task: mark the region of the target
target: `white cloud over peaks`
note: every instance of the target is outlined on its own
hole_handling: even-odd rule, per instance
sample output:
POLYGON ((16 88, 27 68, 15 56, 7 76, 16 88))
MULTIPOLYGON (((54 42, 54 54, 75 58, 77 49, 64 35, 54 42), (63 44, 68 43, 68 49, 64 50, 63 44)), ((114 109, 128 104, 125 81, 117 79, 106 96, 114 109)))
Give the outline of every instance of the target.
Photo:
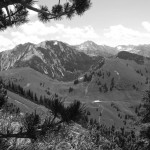
POLYGON ((61 34, 62 39, 66 39, 66 43, 68 40, 68 43, 73 44, 78 44, 87 40, 94 40, 99 38, 99 37, 94 30, 92 26, 86 26, 81 28, 77 27, 74 27, 74 28, 67 26, 66 28, 65 26, 61 24, 57 24, 56 26, 57 30, 59 33, 60 34, 61 34))
POLYGON ((78 44, 87 40, 98 40, 99 38, 99 37, 94 30, 92 26, 78 27, 74 27, 66 26, 62 24, 57 24, 53 25, 43 24, 42 22, 38 21, 31 22, 27 23, 17 28, 10 28, 4 31, 1 36, 2 41, 8 41, 4 43, 6 44, 1 44, 4 42, 0 42, 0 50, 10 49, 14 47, 19 44, 22 44, 28 42, 34 43, 36 44, 45 40, 58 40, 63 41, 69 44, 78 44))
POLYGON ((48 27, 44 24, 42 22, 36 21, 35 22, 31 22, 27 24, 25 24, 19 28, 23 31, 24 34, 29 35, 37 35, 42 36, 50 34, 53 34, 57 32, 56 28, 52 26, 48 27))
POLYGON ((150 23, 145 21, 143 23, 142 21, 142 25, 149 33, 150 31, 150 23))
POLYGON ((106 33, 104 35, 108 38, 121 39, 121 38, 125 39, 135 37, 140 36, 140 32, 129 28, 127 28, 122 25, 115 25, 117 26, 112 26, 108 29, 105 29, 106 33))
POLYGON ((5 50, 9 49, 8 48, 8 47, 12 48, 14 45, 14 44, 10 39, 6 38, 5 37, 0 35, 0 51, 5 50))
MULTIPOLYGON (((123 43, 123 45, 134 44, 136 45, 141 44, 145 44, 150 43, 150 33, 146 32, 143 32, 135 30, 131 28, 124 27, 123 25, 117 25, 115 26, 110 26, 109 28, 104 30, 104 35, 105 39, 109 44, 110 45, 114 46, 118 45, 122 45, 123 43)), ((143 23, 142 24, 143 26, 143 23)))
POLYGON ((99 37, 94 30, 92 26, 87 26, 79 28, 80 27, 74 27, 66 26, 62 24, 59 24, 47 26, 48 25, 41 23, 43 22, 36 21, 35 22, 31 22, 20 27, 21 31, 22 31, 21 34, 26 35, 29 37, 32 36, 36 36, 43 39, 43 38, 47 40, 54 39, 59 39, 71 44, 78 44, 82 42, 83 41, 91 39, 91 40, 94 39, 100 38, 99 37))

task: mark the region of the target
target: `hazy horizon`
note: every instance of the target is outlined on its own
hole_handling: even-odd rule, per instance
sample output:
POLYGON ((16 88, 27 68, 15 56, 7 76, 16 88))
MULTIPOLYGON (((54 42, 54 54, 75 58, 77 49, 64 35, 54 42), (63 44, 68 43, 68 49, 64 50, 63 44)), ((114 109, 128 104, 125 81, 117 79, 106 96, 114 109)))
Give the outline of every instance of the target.
MULTIPOLYGON (((37 45, 43 42, 48 41, 56 41, 65 43, 70 45, 71 46, 75 46, 80 45, 84 43, 89 41, 90 42, 94 42, 92 41, 91 41, 88 40, 78 44, 69 44, 69 43, 58 40, 44 40, 46 41, 41 41, 41 42, 34 44, 36 43, 31 42, 27 42, 18 44, 13 47, 9 49, 1 50, 0 51, 0 52, 5 51, 7 51, 8 50, 8 51, 13 49, 17 46, 21 44, 23 45, 29 43, 37 45)), ((150 43, 148 44, 124 44, 113 46, 108 45, 104 44, 99 44, 95 42, 94 43, 100 46, 109 46, 113 48, 115 48, 121 46, 135 46, 146 45, 150 45, 150 43)), ((120 51, 123 49, 119 49, 119 48, 116 50, 120 51)))
MULTIPOLYGON (((100 45, 106 45, 114 47, 118 45, 131 45, 150 44, 150 11, 149 7, 150 5, 150 1, 148 0, 143 1, 139 0, 125 0, 127 1, 119 0, 112 0, 114 1, 106 0, 102 0, 100 1, 96 0, 92 0, 92 7, 80 17, 76 16, 70 20, 65 18, 60 21, 53 21, 53 20, 49 23, 44 24, 38 20, 36 12, 30 11, 30 22, 25 24, 18 27, 9 28, 3 32, 1 30, 0 39, 0 51, 4 50, 11 49, 17 45, 29 42, 36 44, 46 40, 58 40, 67 43, 71 45, 76 45, 84 42, 89 40, 94 42, 100 45)), ((42 3, 38 3, 34 6, 39 7, 40 4, 44 4, 50 6, 55 3, 47 0, 43 0, 42 3)))

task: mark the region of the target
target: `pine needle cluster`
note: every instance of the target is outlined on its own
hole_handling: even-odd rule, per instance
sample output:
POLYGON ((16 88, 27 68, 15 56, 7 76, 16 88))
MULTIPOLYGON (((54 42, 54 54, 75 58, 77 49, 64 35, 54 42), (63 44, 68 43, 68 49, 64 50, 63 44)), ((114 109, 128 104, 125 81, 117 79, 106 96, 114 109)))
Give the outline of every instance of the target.
POLYGON ((27 23, 29 20, 28 15, 29 17, 29 10, 31 10, 37 13, 39 20, 45 23, 48 22, 53 19, 54 20, 61 20, 63 17, 64 16, 69 19, 76 15, 81 15, 90 8, 91 4, 91 1, 89 0, 68 0, 64 3, 61 2, 61 0, 58 0, 56 4, 50 7, 42 5, 38 8, 35 7, 35 3, 37 3, 37 1, 31 0, 1 0, 0 3, 0 30, 2 31, 6 29, 7 27, 18 26, 22 24, 27 23))

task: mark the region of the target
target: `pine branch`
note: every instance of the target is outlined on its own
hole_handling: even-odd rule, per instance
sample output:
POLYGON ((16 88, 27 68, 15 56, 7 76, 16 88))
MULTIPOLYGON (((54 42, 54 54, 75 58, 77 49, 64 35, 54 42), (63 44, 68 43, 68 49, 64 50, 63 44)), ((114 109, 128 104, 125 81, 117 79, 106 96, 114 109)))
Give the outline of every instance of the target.
POLYGON ((33 11, 40 13, 46 14, 49 15, 53 16, 55 15, 49 12, 44 11, 29 5, 24 2, 21 1, 20 4, 21 4, 26 8, 33 11))
POLYGON ((32 132, 27 131, 23 132, 13 133, 12 134, 8 132, 6 134, 0 133, 0 139, 3 138, 25 138, 36 139, 36 137, 34 136, 38 135, 42 135, 43 132, 45 132, 45 133, 49 131, 53 132, 58 130, 55 129, 60 125, 60 124, 64 122, 63 120, 59 120, 61 121, 57 122, 50 126, 50 125, 44 128, 42 128, 42 126, 39 127, 35 129, 33 134, 35 135, 32 135, 32 132))
MULTIPOLYGON (((24 9, 23 6, 22 8, 17 10, 11 14, 10 15, 11 17, 16 15, 16 14, 24 9)), ((6 19, 10 16, 6 16, 5 19, 6 19)))
POLYGON ((20 25, 27 22, 28 20, 27 18, 29 14, 28 15, 28 10, 31 10, 38 13, 39 20, 43 22, 47 22, 53 19, 55 20, 59 20, 62 19, 63 16, 65 16, 70 19, 75 15, 82 15, 85 11, 89 9, 91 5, 91 1, 89 0, 70 0, 70 1, 63 4, 64 5, 59 4, 62 2, 59 0, 58 0, 58 4, 55 5, 51 7, 51 10, 49 10, 47 6, 41 6, 41 8, 36 8, 32 5, 37 1, 31 0, 6 0, 0 2, 0 11, 3 12, 2 8, 5 8, 6 10, 6 14, 1 13, 0 18, 0 30, 4 30, 8 27, 14 25, 20 25), (14 12, 10 9, 9 11, 8 6, 12 5, 17 8, 16 9, 14 12))
POLYGON ((18 133, 14 134, 4 134, 0 133, 0 139, 3 138, 30 138, 28 135, 27 137, 28 133, 26 132, 22 133, 18 133))
POLYGON ((9 21, 10 25, 11 23, 11 17, 8 7, 5 7, 6 10, 8 15, 9 21))

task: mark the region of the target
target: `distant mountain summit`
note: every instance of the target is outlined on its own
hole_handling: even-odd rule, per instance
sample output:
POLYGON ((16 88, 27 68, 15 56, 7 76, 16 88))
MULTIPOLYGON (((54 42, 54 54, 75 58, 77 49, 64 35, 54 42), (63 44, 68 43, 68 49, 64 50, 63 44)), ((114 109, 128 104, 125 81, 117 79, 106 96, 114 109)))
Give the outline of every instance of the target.
POLYGON ((32 68, 44 74, 45 74, 54 79, 63 80, 67 81, 72 80, 76 77, 81 73, 86 71, 94 64, 102 58, 100 57, 91 57, 82 52, 77 51, 77 50, 65 43, 58 41, 45 41, 36 45, 31 43, 21 44, 15 47, 14 49, 6 51, 0 53, 0 59, 1 63, 0 68, 2 70, 6 70, 11 68, 28 67, 32 68))
POLYGON ((115 48, 104 45, 98 45, 95 43, 91 41, 87 41, 79 45, 75 46, 75 48, 79 51, 81 51, 87 54, 87 55, 94 56, 99 56, 97 55, 105 57, 109 57, 118 53, 118 50, 115 48))
POLYGON ((128 51, 128 52, 140 55, 147 57, 150 57, 150 44, 144 44, 142 45, 135 46, 133 45, 120 45, 115 48, 119 51, 128 51))
POLYGON ((136 45, 119 45, 115 47, 111 47, 106 45, 99 45, 91 41, 87 41, 79 45, 75 46, 75 49, 79 51, 81 51, 90 56, 99 56, 108 57, 116 55, 117 53, 121 51, 125 51, 136 54, 146 57, 150 57, 150 44, 136 45))

